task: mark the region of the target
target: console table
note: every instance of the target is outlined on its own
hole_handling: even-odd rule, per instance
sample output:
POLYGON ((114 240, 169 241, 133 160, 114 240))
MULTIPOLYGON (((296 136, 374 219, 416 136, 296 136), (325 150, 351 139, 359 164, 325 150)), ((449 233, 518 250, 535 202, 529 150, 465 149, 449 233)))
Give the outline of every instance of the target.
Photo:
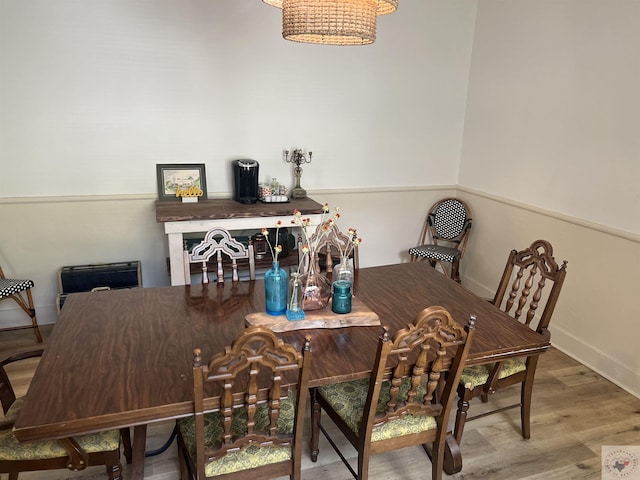
POLYGON ((322 213, 322 205, 309 198, 292 200, 285 203, 268 203, 242 204, 231 199, 213 199, 190 203, 156 200, 156 221, 164 224, 164 229, 168 238, 171 285, 185 285, 183 261, 183 234, 188 233, 205 232, 214 227, 220 227, 230 230, 261 229, 274 227, 277 221, 281 219, 283 227, 291 225, 292 214, 295 209, 299 210, 304 216, 310 218, 313 224, 319 223, 322 213))

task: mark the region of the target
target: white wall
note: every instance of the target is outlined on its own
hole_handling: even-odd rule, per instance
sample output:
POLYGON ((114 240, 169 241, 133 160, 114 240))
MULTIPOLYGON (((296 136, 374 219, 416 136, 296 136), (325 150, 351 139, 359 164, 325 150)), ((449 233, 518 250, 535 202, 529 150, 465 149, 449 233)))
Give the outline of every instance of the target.
POLYGON ((640 136, 638 132, 640 104, 640 3, 636 0, 545 0, 533 2, 521 0, 481 0, 478 7, 459 180, 462 195, 473 205, 475 224, 463 268, 466 285, 480 292, 494 291, 509 249, 523 248, 539 237, 553 242, 557 260, 568 259, 567 278, 551 325, 552 343, 640 397, 640 358, 637 353, 640 308, 634 300, 640 280, 640 160, 640 136))
POLYGON ((637 341, 639 334, 640 305, 634 300, 640 280, 640 236, 622 232, 569 216, 558 214, 464 187, 460 187, 458 194, 472 205, 474 216, 473 230, 462 264, 463 285, 485 297, 493 297, 510 249, 523 249, 539 238, 548 240, 554 248, 554 255, 558 263, 568 260, 567 274, 550 327, 552 344, 616 383, 640 398, 640 358, 637 353, 637 341))
POLYGON ((291 167, 282 161, 282 150, 293 145, 313 150, 313 163, 305 168, 302 185, 309 189, 456 184, 476 2, 407 0, 395 14, 379 18, 377 43, 364 47, 332 47, 285 42, 281 37, 281 10, 255 0, 0 0, 0 68, 3 76, 0 91, 0 142, 2 167, 0 197, 156 193, 156 163, 206 163, 210 192, 230 192, 230 160, 241 157, 259 160, 262 179, 292 180, 291 167))
POLYGON ((474 41, 459 182, 463 185, 552 211, 558 212, 629 232, 640 233, 640 191, 637 185, 640 178, 640 135, 638 131, 640 106, 640 3, 636 0, 544 0, 533 2, 525 0, 481 0, 479 5, 474 41))

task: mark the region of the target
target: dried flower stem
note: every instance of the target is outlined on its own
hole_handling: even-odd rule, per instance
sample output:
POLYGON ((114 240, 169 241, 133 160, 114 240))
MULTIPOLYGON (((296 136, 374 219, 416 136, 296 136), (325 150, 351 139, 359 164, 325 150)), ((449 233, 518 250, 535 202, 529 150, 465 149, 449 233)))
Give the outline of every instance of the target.
POLYGON ((277 263, 279 254, 282 250, 282 247, 280 243, 278 243, 279 239, 279 231, 282 225, 282 223, 279 219, 276 223, 276 234, 275 239, 276 245, 272 247, 269 237, 269 232, 267 228, 262 228, 262 233, 265 237, 271 253, 273 261, 277 263))

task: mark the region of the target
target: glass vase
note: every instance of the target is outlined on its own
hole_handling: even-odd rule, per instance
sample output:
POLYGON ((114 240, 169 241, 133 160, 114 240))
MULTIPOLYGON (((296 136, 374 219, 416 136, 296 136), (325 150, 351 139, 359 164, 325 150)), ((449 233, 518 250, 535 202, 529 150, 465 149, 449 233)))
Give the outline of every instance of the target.
POLYGON ((287 305, 287 296, 288 284, 286 271, 279 267, 279 261, 273 261, 271 269, 266 272, 264 277, 265 291, 265 296, 266 312, 271 315, 280 315, 285 314, 287 305))
POLYGON ((287 307, 286 314, 288 320, 300 320, 305 318, 304 310, 303 307, 304 291, 303 285, 298 272, 291 273, 291 278, 289 282, 287 307))
POLYGON ((337 281, 342 280, 352 283, 354 274, 353 267, 351 262, 348 257, 341 257, 340 263, 334 267, 333 272, 333 281, 337 281))
POLYGON ((312 266, 309 271, 300 277, 304 289, 303 302, 303 309, 306 311, 318 310, 324 308, 328 305, 331 293, 331 286, 328 280, 324 275, 317 273, 312 266))

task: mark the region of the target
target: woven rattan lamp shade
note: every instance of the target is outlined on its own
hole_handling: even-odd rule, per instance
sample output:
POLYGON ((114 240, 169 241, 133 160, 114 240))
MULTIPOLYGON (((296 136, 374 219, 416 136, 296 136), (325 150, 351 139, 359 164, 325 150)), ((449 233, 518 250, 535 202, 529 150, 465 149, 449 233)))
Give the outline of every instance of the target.
MULTIPOLYGON (((392 13, 396 11, 398 6, 398 0, 377 0, 378 6, 377 15, 384 15, 392 13)), ((282 9, 283 0, 263 0, 263 2, 269 5, 277 7, 282 9)))
POLYGON ((378 0, 378 10, 377 15, 384 15, 392 13, 396 11, 398 6, 398 0, 378 0))
POLYGON ((374 43, 376 36, 376 28, 378 0, 283 0, 283 30, 282 34, 285 39, 298 42, 335 45, 364 45, 374 43))

